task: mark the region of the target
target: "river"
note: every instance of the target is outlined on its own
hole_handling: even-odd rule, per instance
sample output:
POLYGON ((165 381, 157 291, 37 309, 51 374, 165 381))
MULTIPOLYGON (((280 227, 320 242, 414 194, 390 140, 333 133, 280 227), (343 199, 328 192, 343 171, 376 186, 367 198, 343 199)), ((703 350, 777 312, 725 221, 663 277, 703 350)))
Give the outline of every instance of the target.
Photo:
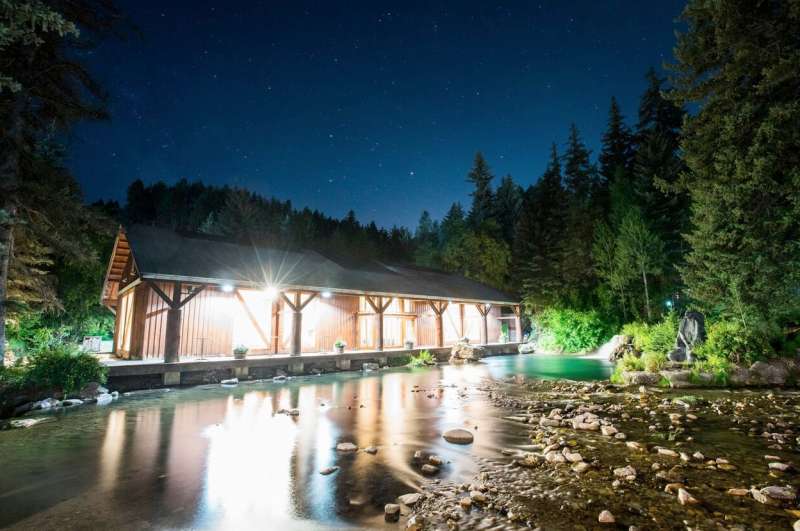
POLYGON ((354 372, 295 378, 284 383, 254 382, 231 388, 214 385, 127 394, 108 406, 85 406, 46 415, 52 418, 30 428, 0 432, 0 526, 33 529, 114 528, 118 529, 149 528, 245 529, 398 528, 383 522, 383 506, 401 494, 414 491, 423 478, 412 456, 418 450, 439 455, 446 461, 437 478, 464 481, 477 472, 477 460, 497 455, 497 449, 525 443, 525 434, 490 404, 483 387, 488 380, 508 377, 594 379, 607 378, 612 367, 603 361, 566 357, 508 356, 491 357, 476 365, 414 369, 400 368, 362 374, 354 372), (441 432, 453 427, 466 427, 475 432, 474 444, 460 447, 443 441, 441 432), (342 454, 335 449, 338 442, 353 442, 361 448, 376 446, 377 453, 342 454), (327 476, 318 472, 329 465, 341 468, 327 476), (278 413, 293 408, 300 409, 297 416, 278 413))

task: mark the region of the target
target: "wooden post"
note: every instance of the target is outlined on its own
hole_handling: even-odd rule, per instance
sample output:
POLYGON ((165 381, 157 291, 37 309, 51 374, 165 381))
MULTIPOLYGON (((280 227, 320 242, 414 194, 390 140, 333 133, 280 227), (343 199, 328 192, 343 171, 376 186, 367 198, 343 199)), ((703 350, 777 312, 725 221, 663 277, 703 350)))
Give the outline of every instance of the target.
POLYGON ((184 299, 182 295, 182 290, 183 286, 181 282, 174 282, 172 297, 170 297, 153 282, 148 281, 149 286, 168 304, 167 319, 165 334, 165 340, 164 363, 174 363, 179 361, 179 352, 180 344, 182 307, 184 306, 204 289, 204 285, 195 286, 184 299))
POLYGON ((521 343, 523 339, 521 324, 521 310, 519 304, 512 307, 515 316, 514 320, 516 332, 516 337, 517 341, 521 343))
POLYGON ((377 341, 376 350, 382 351, 384 347, 384 313, 391 303, 393 298, 389 297, 384 301, 383 296, 378 296, 376 300, 373 300, 371 296, 365 296, 368 303, 372 308, 376 315, 377 321, 377 341))
POLYGON ((171 299, 171 307, 167 312, 167 318, 165 336, 165 346, 164 363, 174 363, 179 361, 180 334, 182 310, 180 309, 182 282, 175 282, 173 285, 173 291, 171 299))
POLYGON ((271 322, 272 350, 274 354, 278 354, 280 339, 280 301, 274 299, 271 304, 272 319, 271 322))
POLYGON ((460 331, 460 338, 464 339, 465 335, 465 307, 464 303, 460 303, 459 306, 460 331))
POLYGON ((131 319, 130 344, 128 359, 138 360, 143 359, 144 349, 144 332, 149 300, 149 289, 147 284, 139 284, 133 288, 134 292, 131 298, 131 302, 133 306, 132 310, 133 314, 131 319))
POLYGON ((444 347, 443 317, 443 314, 449 303, 445 301, 428 301, 435 315, 436 321, 436 347, 444 347))
POLYGON ((316 297, 317 293, 310 293, 306 300, 302 301, 302 291, 295 291, 294 296, 294 301, 290 300, 282 291, 281 296, 286 304, 293 312, 292 335, 292 340, 290 354, 293 356, 299 356, 302 352, 302 310, 316 297))
POLYGON ((476 308, 477 308, 482 317, 481 342, 482 345, 488 345, 488 314, 491 309, 491 305, 487 304, 476 304, 476 308))

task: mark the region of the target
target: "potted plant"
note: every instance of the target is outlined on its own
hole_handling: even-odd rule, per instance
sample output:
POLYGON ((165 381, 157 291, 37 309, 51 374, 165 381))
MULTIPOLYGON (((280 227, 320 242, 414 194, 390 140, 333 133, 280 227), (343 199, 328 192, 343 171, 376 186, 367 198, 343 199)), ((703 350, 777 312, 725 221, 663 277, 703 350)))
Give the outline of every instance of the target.
POLYGON ((243 345, 239 345, 234 348, 233 352, 234 356, 234 359, 239 359, 237 360, 245 359, 247 353, 249 349, 245 346, 243 345))
POLYGON ((405 340, 404 344, 406 350, 410 350, 414 348, 414 341, 412 340, 405 340))
POLYGON ((344 350, 346 346, 345 342, 341 340, 337 340, 334 344, 334 349, 336 353, 340 354, 344 353, 344 350))

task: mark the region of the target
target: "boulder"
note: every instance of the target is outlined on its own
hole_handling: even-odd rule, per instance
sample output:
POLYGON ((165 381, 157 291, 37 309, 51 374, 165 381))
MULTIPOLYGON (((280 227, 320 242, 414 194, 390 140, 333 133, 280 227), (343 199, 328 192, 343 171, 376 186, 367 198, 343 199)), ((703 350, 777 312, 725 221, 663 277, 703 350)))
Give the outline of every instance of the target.
POLYGON ((375 371, 379 370, 381 366, 377 363, 371 362, 364 362, 362 366, 362 370, 366 372, 375 371))
POLYGON ((97 382, 90 382, 83 387, 78 394, 80 399, 86 400, 90 400, 95 399, 98 395, 108 393, 108 389, 107 389, 97 382))
POLYGON ((32 409, 37 410, 46 410, 61 407, 62 402, 53 398, 48 398, 34 403, 32 409))
POLYGON ((358 446, 353 443, 349 442, 343 442, 336 445, 336 450, 340 452, 355 452, 358 450, 358 446))
POLYGON ((461 428, 456 428, 448 430, 443 433, 443 438, 448 442, 455 444, 462 444, 464 445, 472 443, 474 439, 474 435, 469 431, 465 429, 461 428))
POLYGON ((104 393, 97 396, 96 401, 97 405, 106 405, 112 402, 113 398, 111 394, 107 393, 104 393))
POLYGON ((693 350, 706 339, 706 334, 703 314, 695 311, 689 311, 684 315, 679 324, 675 349, 668 356, 670 360, 674 362, 693 361, 692 354, 693 350))
POLYGON ((459 342, 451 347, 450 362, 452 364, 474 363, 478 361, 483 357, 484 349, 480 347, 464 342, 459 342))
POLYGON ((401 504, 411 507, 418 503, 422 496, 420 493, 408 493, 410 494, 405 494, 398 497, 397 501, 401 504))
POLYGON ((623 381, 628 385, 657 385, 660 380, 660 375, 657 373, 653 373, 645 371, 624 371, 622 374, 623 381))
POLYGON ((728 381, 729 385, 737 387, 742 386, 746 386, 751 385, 751 374, 748 368, 740 367, 736 366, 730 371, 728 375, 728 381))
POLYGON ((530 340, 526 342, 518 345, 518 352, 521 354, 531 354, 535 353, 535 341, 530 340))
POLYGON ((671 370, 669 371, 662 371, 659 375, 668 380, 671 388, 685 388, 692 387, 695 385, 690 381, 691 371, 687 370, 671 370))
POLYGON ((220 384, 223 386, 228 387, 236 386, 239 382, 238 378, 233 378, 231 379, 225 379, 221 380, 220 384))
POLYGON ((790 375, 789 365, 783 359, 775 359, 768 362, 760 361, 753 364, 749 370, 751 383, 755 385, 784 385, 790 375))

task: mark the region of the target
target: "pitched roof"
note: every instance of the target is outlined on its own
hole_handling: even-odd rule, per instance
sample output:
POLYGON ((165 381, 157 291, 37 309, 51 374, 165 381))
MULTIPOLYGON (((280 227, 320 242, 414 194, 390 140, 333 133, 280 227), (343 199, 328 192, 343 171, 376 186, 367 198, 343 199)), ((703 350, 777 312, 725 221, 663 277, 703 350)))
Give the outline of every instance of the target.
POLYGON ((359 263, 327 256, 312 250, 288 250, 252 245, 245 245, 197 235, 183 235, 167 229, 134 224, 124 232, 141 277, 147 279, 180 280, 203 283, 232 283, 242 285, 274 286, 343 292, 394 295, 430 299, 435 298, 505 304, 518 304, 518 298, 486 285, 469 279, 460 275, 406 265, 392 265, 374 261, 359 263))

